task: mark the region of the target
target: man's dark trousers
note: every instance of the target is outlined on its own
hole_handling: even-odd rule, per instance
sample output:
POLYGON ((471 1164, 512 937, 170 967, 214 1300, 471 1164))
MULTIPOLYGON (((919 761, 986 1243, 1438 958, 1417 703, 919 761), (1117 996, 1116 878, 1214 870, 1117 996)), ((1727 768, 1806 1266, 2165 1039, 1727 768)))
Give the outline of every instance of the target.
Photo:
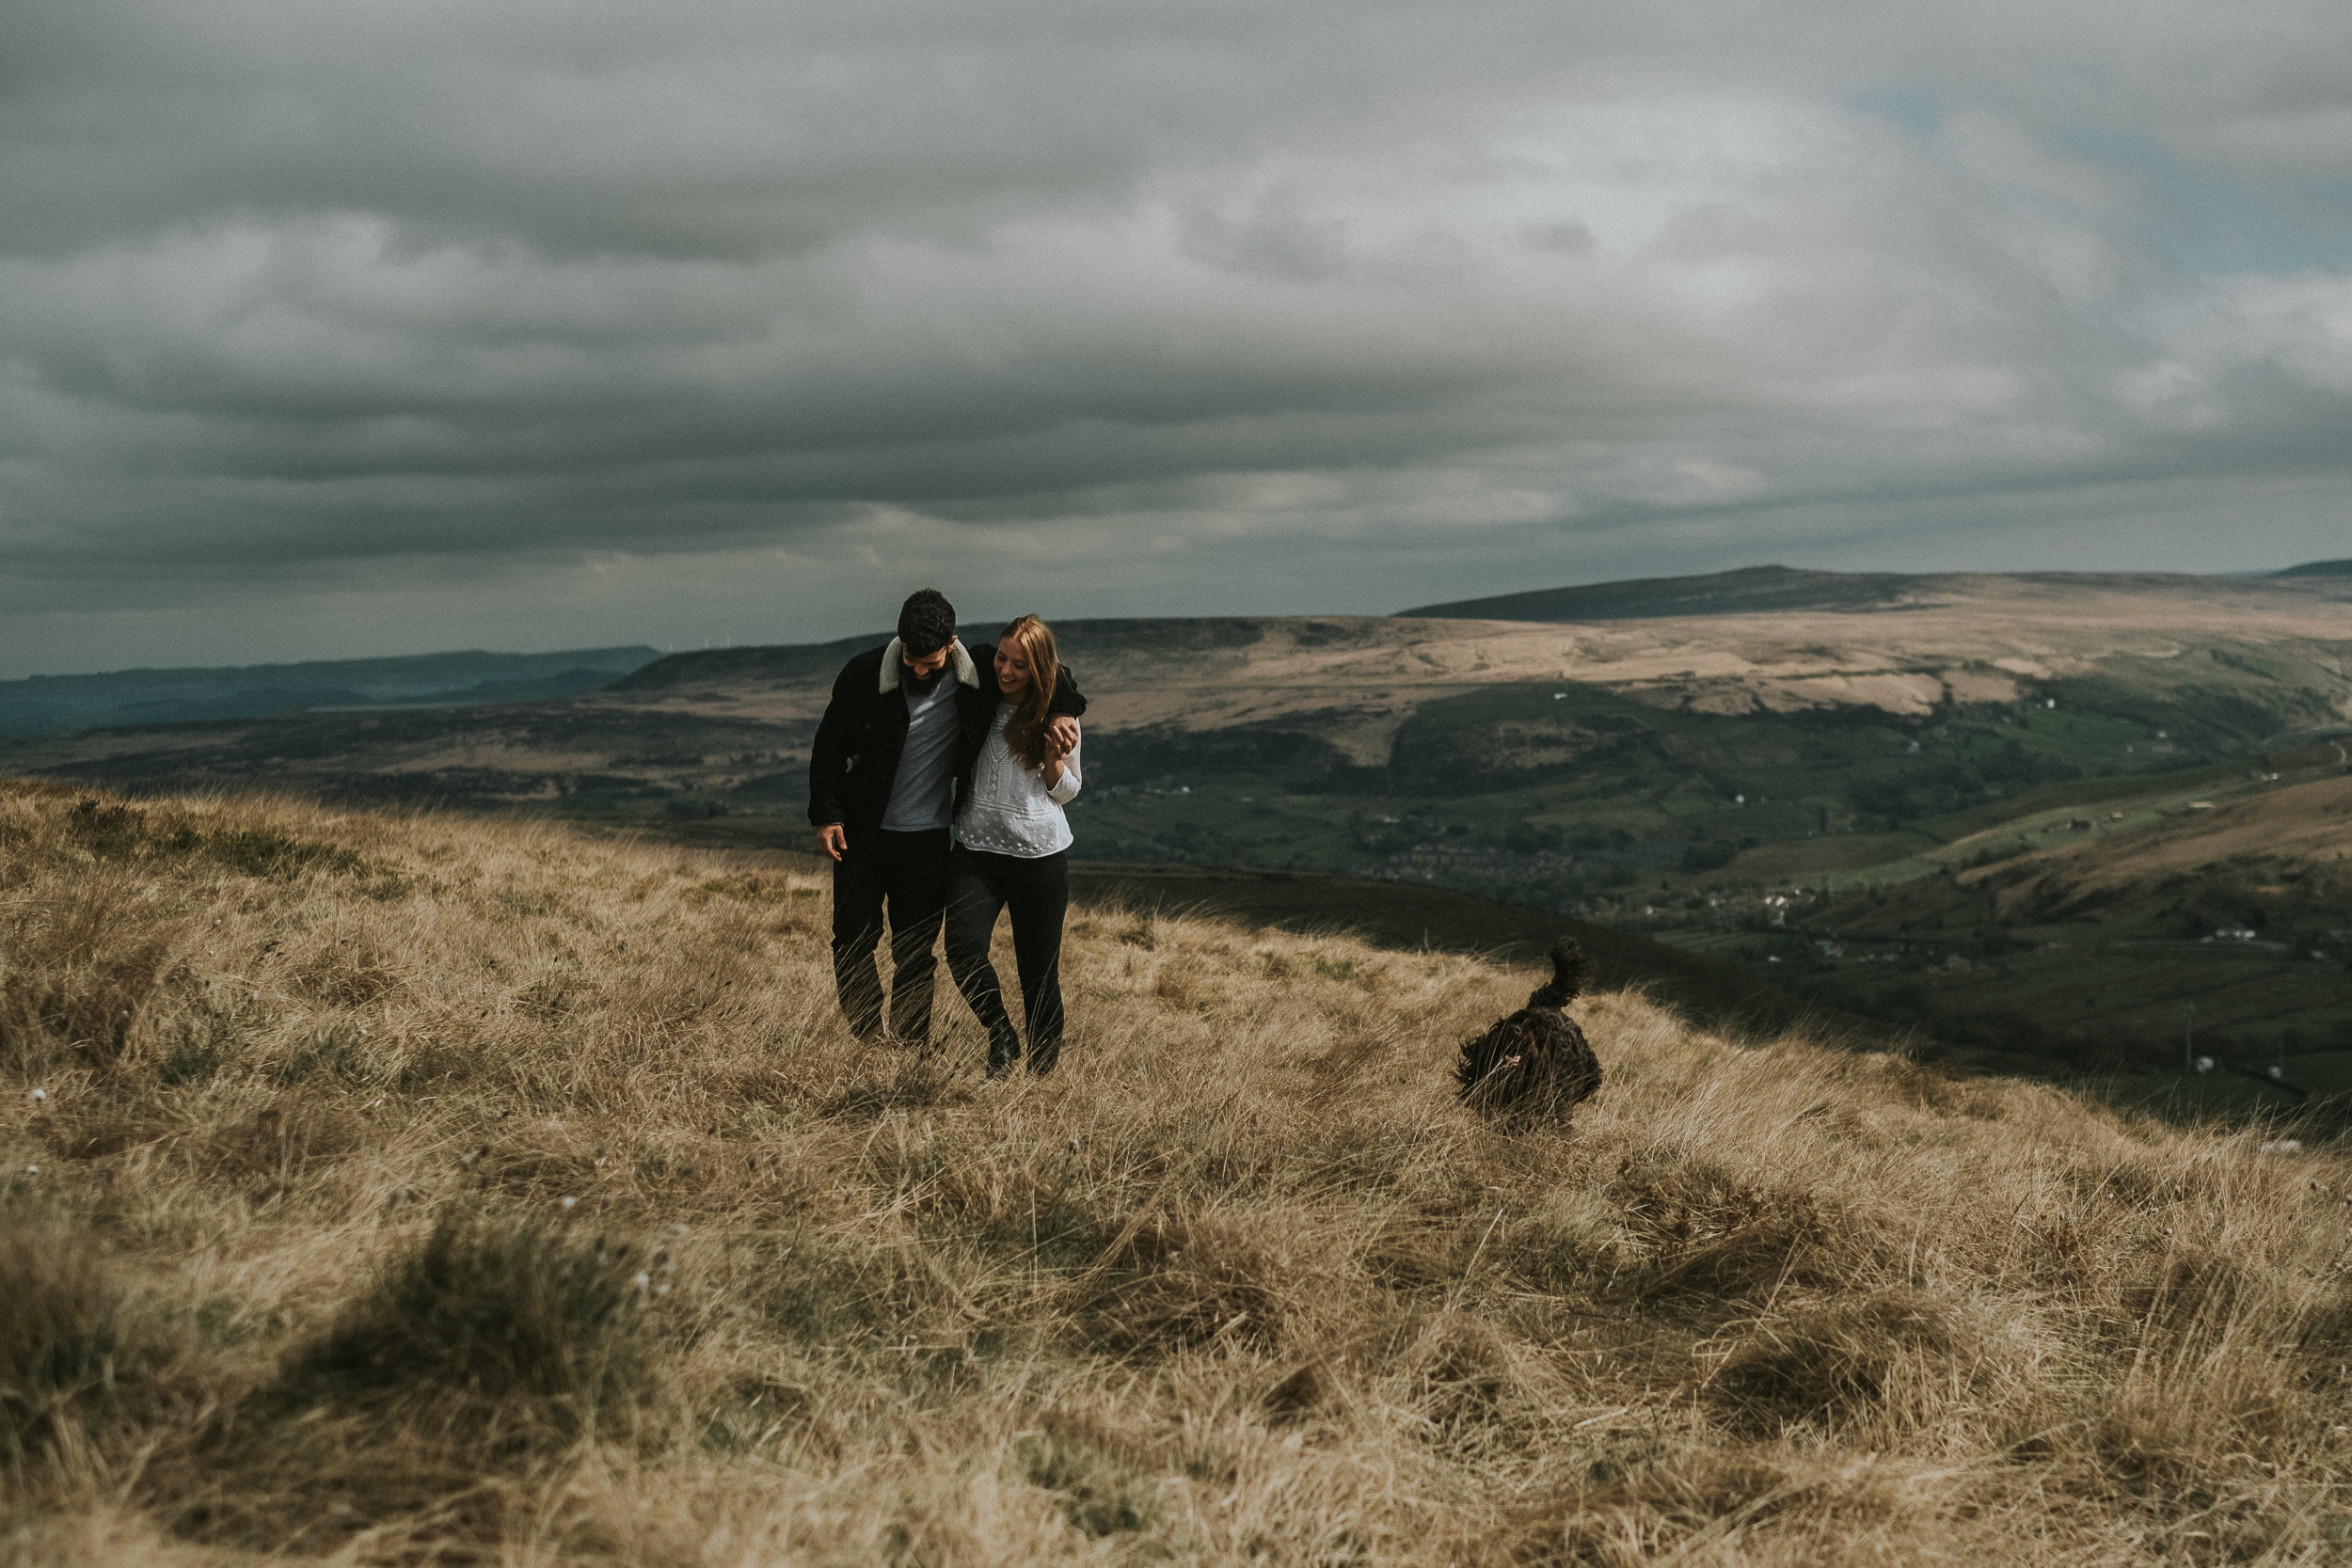
POLYGON ((890 990, 892 1030, 902 1043, 917 1046, 929 1044, 938 941, 946 899, 949 856, 948 829, 911 832, 872 829, 854 834, 834 868, 832 948, 838 997, 853 1033, 866 1039, 881 1034, 883 993, 875 956, 887 912, 893 970, 890 990))

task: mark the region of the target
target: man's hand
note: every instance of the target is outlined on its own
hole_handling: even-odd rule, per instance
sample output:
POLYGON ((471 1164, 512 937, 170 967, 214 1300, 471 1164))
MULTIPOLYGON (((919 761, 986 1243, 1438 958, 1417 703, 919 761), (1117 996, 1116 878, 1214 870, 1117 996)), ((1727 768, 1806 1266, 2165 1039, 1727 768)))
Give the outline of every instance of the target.
POLYGON ((1076 721, 1066 715, 1055 717, 1047 727, 1046 738, 1051 753, 1057 757, 1065 757, 1077 748, 1079 737, 1079 728, 1076 721))
POLYGON ((842 824, 834 823, 822 826, 818 834, 821 847, 834 861, 838 862, 844 858, 847 845, 847 835, 842 824))

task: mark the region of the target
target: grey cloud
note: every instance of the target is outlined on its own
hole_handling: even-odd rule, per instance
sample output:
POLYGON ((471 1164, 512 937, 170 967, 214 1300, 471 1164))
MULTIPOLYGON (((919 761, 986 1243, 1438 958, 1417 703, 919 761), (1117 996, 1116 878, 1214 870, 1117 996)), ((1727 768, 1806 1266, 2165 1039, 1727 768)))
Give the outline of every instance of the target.
POLYGON ((2342 117, 2352 23, 2325 4, 1945 8, 1476 5, 679 4, 40 3, 22 9, 0 76, 0 606, 52 617, 0 637, 0 665, 74 656, 70 622, 207 583, 223 605, 275 592, 321 626, 421 625, 419 594, 448 607, 559 580, 589 586, 506 622, 599 641, 617 581, 639 584, 628 635, 668 642, 707 611, 693 573, 727 570, 818 614, 867 614, 858 583, 899 569, 859 541, 888 534, 1025 571, 1069 609, 1137 597, 1185 610, 1350 591, 1362 610, 1502 587, 1482 572, 1699 569, 1794 551, 1820 564, 1890 564, 1974 537, 2042 565, 2135 518, 2153 565, 2208 548, 2185 494, 2222 513, 2247 486, 2287 483, 2302 499, 2239 508, 2243 544, 2294 558, 2352 481, 2340 438, 2352 395, 2352 232, 2326 214, 2352 162, 2342 117), (2244 210, 2322 261, 2187 272, 2183 245, 2244 210))

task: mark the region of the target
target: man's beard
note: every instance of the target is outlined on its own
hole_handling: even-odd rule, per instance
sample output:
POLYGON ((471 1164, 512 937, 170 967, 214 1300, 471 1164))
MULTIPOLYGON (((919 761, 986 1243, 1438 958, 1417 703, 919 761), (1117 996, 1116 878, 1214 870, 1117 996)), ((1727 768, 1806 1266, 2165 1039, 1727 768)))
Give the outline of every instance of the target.
POLYGON ((918 673, 902 663, 901 681, 905 688, 915 697, 928 697, 945 675, 946 668, 945 664, 926 675, 918 673))

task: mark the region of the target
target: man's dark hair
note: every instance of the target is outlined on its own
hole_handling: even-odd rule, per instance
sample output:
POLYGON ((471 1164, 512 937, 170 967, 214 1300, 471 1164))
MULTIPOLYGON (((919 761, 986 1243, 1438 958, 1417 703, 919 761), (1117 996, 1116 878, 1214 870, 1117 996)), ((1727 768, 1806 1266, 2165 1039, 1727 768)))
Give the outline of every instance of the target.
POLYGON ((903 604, 898 622, 898 633, 905 653, 918 658, 937 652, 955 638, 957 626, 954 606, 937 590, 925 588, 909 596, 903 604))

